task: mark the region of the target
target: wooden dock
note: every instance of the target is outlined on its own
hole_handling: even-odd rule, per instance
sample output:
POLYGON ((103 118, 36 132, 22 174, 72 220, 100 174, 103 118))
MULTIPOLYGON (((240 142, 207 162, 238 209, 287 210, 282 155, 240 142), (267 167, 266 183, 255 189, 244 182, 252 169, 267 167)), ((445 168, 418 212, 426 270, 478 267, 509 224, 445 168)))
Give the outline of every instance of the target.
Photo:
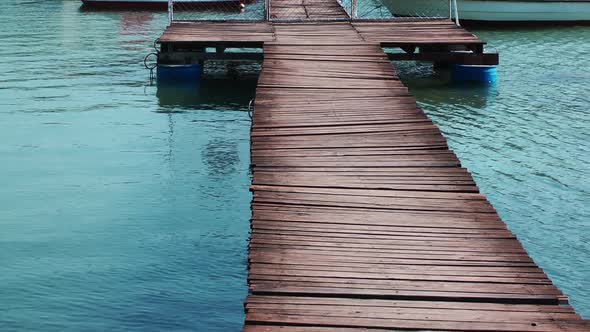
POLYGON ((273 0, 269 2, 270 6, 269 16, 271 20, 301 20, 334 19, 344 19, 349 18, 348 14, 338 2, 334 0, 273 0))
POLYGON ((448 21, 412 22, 196 23, 173 24, 160 39, 163 46, 198 44, 213 47, 264 47, 264 61, 257 88, 251 135, 251 153, 253 169, 253 195, 249 268, 250 294, 246 301, 245 332, 373 332, 388 330, 469 331, 590 331, 589 325, 567 304, 567 300, 529 256, 501 219, 447 144, 439 129, 425 114, 396 75, 396 70, 380 46, 464 45, 481 52, 484 42, 448 21))

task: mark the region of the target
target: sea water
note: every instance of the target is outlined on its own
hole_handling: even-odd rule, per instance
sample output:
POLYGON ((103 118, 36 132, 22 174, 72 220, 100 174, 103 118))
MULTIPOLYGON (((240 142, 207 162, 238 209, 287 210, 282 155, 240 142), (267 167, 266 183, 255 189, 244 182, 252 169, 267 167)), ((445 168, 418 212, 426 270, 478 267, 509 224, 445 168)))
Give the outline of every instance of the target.
MULTIPOLYGON (((151 84, 142 60, 166 25, 166 12, 104 12, 82 11, 78 0, 18 1, 0 1, 0 215, 0 331, 239 331, 243 322, 243 300, 247 293, 247 246, 250 213, 249 132, 248 102, 255 94, 257 65, 211 70, 200 86, 158 87, 151 84)), ((589 156, 590 27, 474 31, 502 53, 498 84, 493 86, 455 86, 433 74, 429 65, 400 64, 402 78, 445 134, 464 165, 472 171, 481 188, 539 265, 569 297, 579 313, 590 318, 589 260, 590 255, 589 156)))

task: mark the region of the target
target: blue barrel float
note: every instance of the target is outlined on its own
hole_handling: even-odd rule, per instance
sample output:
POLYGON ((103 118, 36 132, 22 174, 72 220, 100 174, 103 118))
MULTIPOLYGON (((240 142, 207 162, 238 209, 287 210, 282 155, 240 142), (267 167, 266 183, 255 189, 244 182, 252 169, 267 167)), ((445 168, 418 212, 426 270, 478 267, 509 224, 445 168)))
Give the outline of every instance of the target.
POLYGON ((493 83, 497 81, 497 67, 490 65, 463 65, 455 64, 452 68, 452 80, 456 82, 472 82, 489 83, 493 83))
POLYGON ((199 82, 201 78, 203 66, 197 63, 198 64, 157 64, 157 79, 158 83, 192 83, 194 84, 199 82))

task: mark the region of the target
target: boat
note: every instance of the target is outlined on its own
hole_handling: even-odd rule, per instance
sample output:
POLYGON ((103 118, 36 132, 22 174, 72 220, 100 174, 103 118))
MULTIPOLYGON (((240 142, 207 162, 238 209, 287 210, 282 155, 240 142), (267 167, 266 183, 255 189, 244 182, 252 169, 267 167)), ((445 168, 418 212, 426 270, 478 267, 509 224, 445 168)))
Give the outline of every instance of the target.
MULTIPOLYGON (((514 23, 541 22, 581 22, 590 23, 590 0, 563 0, 559 1, 553 0, 457 0, 458 17, 462 21, 485 22, 510 22, 514 23)), ((420 16, 424 13, 432 12, 433 8, 441 8, 442 0, 415 0, 411 1, 389 0, 382 0, 394 16, 420 16)), ((446 12, 448 13, 448 6, 446 12)))
MULTIPOLYGON (((90 8, 115 9, 157 9, 166 10, 168 7, 168 0, 81 0, 84 6, 90 8)), ((191 1, 183 0, 180 4, 198 7, 210 7, 222 4, 229 4, 236 5, 243 8, 245 3, 244 0, 195 0, 191 1)))

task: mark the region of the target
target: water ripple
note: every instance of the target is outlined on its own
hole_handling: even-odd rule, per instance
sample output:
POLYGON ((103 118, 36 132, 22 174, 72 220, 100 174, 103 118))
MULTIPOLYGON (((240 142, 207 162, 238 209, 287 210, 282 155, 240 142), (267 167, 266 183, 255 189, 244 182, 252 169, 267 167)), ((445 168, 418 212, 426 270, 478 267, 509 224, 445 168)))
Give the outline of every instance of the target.
POLYGON ((570 27, 550 29, 483 30, 474 32, 500 50, 499 84, 489 87, 460 87, 430 82, 434 79, 427 74, 430 68, 422 66, 407 69, 401 66, 401 74, 424 109, 439 125, 463 163, 473 172, 482 191, 488 196, 510 228, 521 240, 536 262, 544 268, 560 288, 567 294, 578 311, 584 316, 590 318, 590 288, 586 286, 590 278, 590 269, 586 263, 590 256, 589 230, 590 172, 590 147, 588 140, 590 117, 589 53, 590 27, 570 27))
POLYGON ((166 13, 96 12, 79 11, 80 0, 54 1, 0 1, 0 36, 4 46, 0 51, 0 66, 4 69, 0 81, 0 133, 2 160, 0 167, 0 200, 4 203, 0 213, 0 292, 3 304, 0 308, 0 330, 9 331, 238 331, 243 323, 243 299, 246 294, 246 261, 250 196, 249 191, 249 122, 246 113, 214 111, 246 109, 256 83, 255 68, 253 79, 241 80, 235 88, 241 93, 228 96, 225 92, 233 81, 212 75, 212 83, 178 96, 148 85, 148 74, 141 62, 166 24, 166 13))

